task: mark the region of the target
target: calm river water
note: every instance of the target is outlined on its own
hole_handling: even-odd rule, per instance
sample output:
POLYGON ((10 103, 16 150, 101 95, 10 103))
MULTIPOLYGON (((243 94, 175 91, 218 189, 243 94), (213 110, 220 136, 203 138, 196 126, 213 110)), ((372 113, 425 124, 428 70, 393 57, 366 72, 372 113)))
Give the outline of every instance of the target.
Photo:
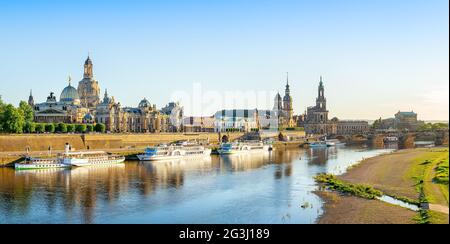
POLYGON ((314 223, 322 211, 322 200, 312 192, 317 188, 312 176, 322 172, 341 174, 350 166, 365 158, 372 157, 392 150, 352 147, 331 147, 333 148, 279 150, 270 153, 222 157, 214 156, 210 159, 150 163, 130 162, 120 165, 85 168, 33 171, 15 171, 11 168, 0 168, 0 223, 314 223))

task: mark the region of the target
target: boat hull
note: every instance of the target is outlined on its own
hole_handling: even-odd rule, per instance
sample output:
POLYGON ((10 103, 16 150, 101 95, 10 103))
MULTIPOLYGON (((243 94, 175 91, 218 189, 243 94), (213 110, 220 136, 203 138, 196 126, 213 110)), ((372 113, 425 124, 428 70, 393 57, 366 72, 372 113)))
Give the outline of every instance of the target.
POLYGON ((141 161, 162 161, 178 159, 189 158, 200 158, 209 157, 211 153, 211 150, 206 150, 202 153, 204 154, 188 155, 171 155, 169 156, 165 155, 161 156, 157 155, 147 155, 143 154, 137 155, 137 158, 141 161))
POLYGON ((63 168, 69 168, 70 166, 71 165, 59 164, 61 163, 45 164, 27 164, 17 163, 13 166, 15 166, 15 170, 33 170, 44 169, 63 168))
POLYGON ((77 167, 94 166, 99 165, 118 164, 122 163, 125 161, 125 157, 121 158, 113 159, 102 160, 98 160, 78 159, 65 159, 63 164, 77 167))
POLYGON ((218 149, 217 151, 219 155, 231 155, 240 154, 257 153, 267 152, 271 151, 271 147, 269 146, 265 146, 261 149, 250 149, 232 150, 226 150, 218 149))

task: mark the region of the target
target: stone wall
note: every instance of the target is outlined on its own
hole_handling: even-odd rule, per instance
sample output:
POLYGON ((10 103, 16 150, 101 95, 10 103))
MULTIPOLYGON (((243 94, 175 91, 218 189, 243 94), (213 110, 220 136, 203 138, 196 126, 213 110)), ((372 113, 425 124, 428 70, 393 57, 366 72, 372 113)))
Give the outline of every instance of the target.
MULTIPOLYGON (((212 143, 217 143, 219 140, 219 135, 216 133, 162 133, 158 134, 87 134, 83 135, 77 134, 64 135, 52 134, 26 135, 0 135, 0 152, 25 152, 28 146, 32 151, 46 151, 50 145, 53 150, 63 150, 65 143, 71 144, 74 149, 111 149, 137 147, 145 147, 145 146, 171 142, 179 140, 192 140, 196 139, 201 140, 208 140, 212 143)), ((226 133, 230 140, 234 140, 239 138, 245 134, 241 133, 226 133)))

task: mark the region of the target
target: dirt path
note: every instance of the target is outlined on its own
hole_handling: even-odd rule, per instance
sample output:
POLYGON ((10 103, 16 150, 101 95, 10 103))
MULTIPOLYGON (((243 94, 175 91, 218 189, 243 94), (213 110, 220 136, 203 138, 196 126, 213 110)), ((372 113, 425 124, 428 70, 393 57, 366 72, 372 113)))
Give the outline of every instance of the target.
POLYGON ((355 167, 350 170, 345 174, 338 177, 342 180, 353 183, 363 183, 368 184, 388 194, 403 196, 414 199, 418 199, 418 194, 415 188, 415 182, 409 177, 402 177, 410 170, 411 162, 425 153, 427 149, 409 149, 407 150, 403 150, 392 153, 371 158, 365 160, 355 167))
POLYGON ((375 200, 370 200, 349 196, 343 196, 335 192, 318 192, 319 196, 325 201, 325 214, 318 220, 317 224, 415 224, 413 219, 416 214, 416 212, 397 206, 375 200))
POLYGON ((431 204, 429 205, 430 209, 430 210, 442 213, 449 214, 449 207, 447 206, 435 204, 431 204))

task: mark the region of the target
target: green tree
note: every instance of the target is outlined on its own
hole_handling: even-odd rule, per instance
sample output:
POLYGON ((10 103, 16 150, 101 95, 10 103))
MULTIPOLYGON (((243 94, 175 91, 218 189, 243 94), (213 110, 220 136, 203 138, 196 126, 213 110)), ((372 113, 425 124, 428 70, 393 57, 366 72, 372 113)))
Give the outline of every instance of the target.
POLYGON ((62 133, 67 133, 68 131, 67 124, 63 123, 59 123, 56 128, 56 131, 62 133))
POLYGON ((37 123, 35 127, 35 131, 38 133, 44 133, 45 131, 45 125, 41 123, 37 123))
POLYGON ((34 118, 34 114, 33 109, 27 102, 23 101, 22 100, 19 104, 19 108, 22 112, 24 116, 25 122, 33 122, 34 118))
POLYGON ((95 130, 96 132, 105 133, 106 129, 106 128, 105 124, 99 123, 95 125, 95 130))
POLYGON ((67 124, 67 131, 68 133, 72 133, 75 132, 75 125, 73 124, 67 124))
POLYGON ((2 99, 0 95, 0 132, 3 132, 3 127, 4 115, 3 117, 5 108, 6 105, 4 104, 2 99))
POLYGON ((87 128, 85 124, 77 124, 75 128, 76 132, 81 133, 85 133, 87 128))
POLYGON ((35 133, 36 129, 36 123, 32 122, 26 122, 25 121, 24 132, 29 133, 35 133))
POLYGON ((25 123, 24 117, 22 112, 21 111, 10 104, 6 105, 7 106, 2 105, 2 109, 1 124, 2 131, 9 133, 22 133, 25 123))
POLYGON ((93 132, 94 130, 94 126, 91 124, 87 124, 86 127, 86 131, 89 132, 93 132))
POLYGON ((45 131, 50 133, 54 133, 55 132, 55 128, 54 124, 50 123, 48 124, 46 124, 45 127, 45 131))

